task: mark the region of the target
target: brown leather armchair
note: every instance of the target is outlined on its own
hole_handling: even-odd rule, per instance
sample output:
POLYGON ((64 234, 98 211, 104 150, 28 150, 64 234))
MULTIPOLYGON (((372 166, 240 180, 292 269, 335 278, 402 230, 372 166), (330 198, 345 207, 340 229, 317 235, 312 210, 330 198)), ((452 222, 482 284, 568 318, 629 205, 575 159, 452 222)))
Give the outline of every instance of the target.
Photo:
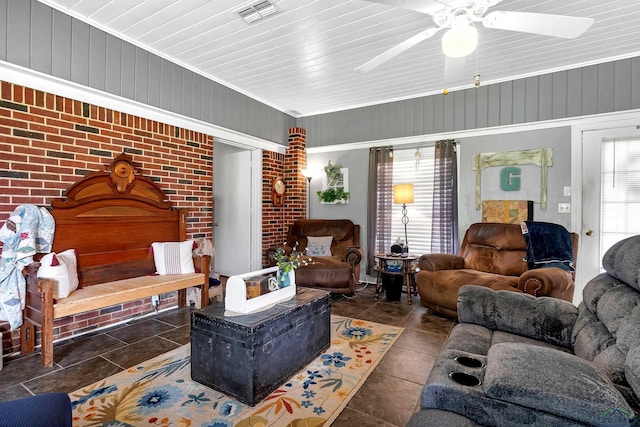
MULTIPOLYGON (((525 292, 537 297, 542 296, 550 296, 572 302, 574 290, 574 274, 557 267, 542 268, 527 270, 527 247, 519 224, 485 223, 477 223, 471 225, 466 232, 458 255, 446 254, 430 254, 422 255, 419 261, 420 270, 416 279, 422 305, 430 309, 435 313, 454 318, 457 317, 457 296, 459 288, 466 284, 480 285, 496 290, 509 290, 517 292, 525 292)), ((578 234, 571 233, 574 261, 577 254, 578 234)))
POLYGON ((298 251, 304 252, 308 244, 307 236, 332 236, 331 251, 332 256, 312 256, 310 265, 298 267, 295 272, 296 284, 300 286, 317 288, 326 290, 332 293, 353 295, 360 276, 360 262, 364 256, 364 252, 360 247, 360 227, 349 220, 305 219, 299 219, 290 225, 285 245, 273 246, 267 249, 265 256, 270 266, 275 266, 274 256, 278 247, 282 247, 286 254, 290 254, 295 246, 298 251))

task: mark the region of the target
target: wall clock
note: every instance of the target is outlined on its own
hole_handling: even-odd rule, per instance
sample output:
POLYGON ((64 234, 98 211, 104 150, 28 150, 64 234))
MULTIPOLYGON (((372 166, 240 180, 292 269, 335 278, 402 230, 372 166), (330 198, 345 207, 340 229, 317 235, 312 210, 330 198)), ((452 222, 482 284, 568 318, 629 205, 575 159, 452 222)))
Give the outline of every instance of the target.
POLYGON ((272 201, 275 206, 283 206, 284 200, 284 196, 286 189, 286 185, 281 177, 275 177, 272 182, 272 201))

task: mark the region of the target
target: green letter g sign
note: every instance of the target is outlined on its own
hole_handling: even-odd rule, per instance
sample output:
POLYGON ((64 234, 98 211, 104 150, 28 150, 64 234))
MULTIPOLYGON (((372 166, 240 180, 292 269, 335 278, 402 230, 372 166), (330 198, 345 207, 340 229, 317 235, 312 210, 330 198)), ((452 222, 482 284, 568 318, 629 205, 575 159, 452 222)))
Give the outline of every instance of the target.
POLYGON ((520 186, 521 180, 520 176, 521 172, 521 169, 517 167, 505 167, 501 170, 500 177, 500 186, 503 191, 516 191, 520 190, 520 186))

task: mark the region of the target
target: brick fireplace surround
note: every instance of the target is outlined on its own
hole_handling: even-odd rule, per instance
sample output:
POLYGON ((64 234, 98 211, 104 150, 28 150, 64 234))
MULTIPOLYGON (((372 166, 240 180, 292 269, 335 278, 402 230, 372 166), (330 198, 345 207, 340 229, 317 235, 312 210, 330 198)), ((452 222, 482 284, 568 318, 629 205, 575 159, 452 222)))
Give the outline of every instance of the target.
MULTIPOLYGON (((187 238, 212 238, 213 210, 213 137, 208 135, 6 82, 0 82, 0 225, 19 204, 50 205, 51 199, 61 197, 63 191, 82 176, 102 168, 123 151, 131 156, 141 173, 157 182, 175 206, 188 209, 187 238)), ((288 223, 306 214, 306 182, 298 170, 306 166, 305 130, 290 128, 289 147, 286 154, 265 151, 263 155, 263 247, 279 242, 285 237, 288 223), (277 175, 283 176, 288 187, 284 207, 275 207, 271 201, 271 179, 277 175)), ((144 314, 152 311, 150 300, 144 299, 58 320, 54 325, 54 339, 58 340, 144 314)), ((4 354, 18 351, 20 342, 19 331, 9 332, 8 324, 0 322, 4 354)), ((177 297, 162 298, 160 308, 176 306, 177 297)))

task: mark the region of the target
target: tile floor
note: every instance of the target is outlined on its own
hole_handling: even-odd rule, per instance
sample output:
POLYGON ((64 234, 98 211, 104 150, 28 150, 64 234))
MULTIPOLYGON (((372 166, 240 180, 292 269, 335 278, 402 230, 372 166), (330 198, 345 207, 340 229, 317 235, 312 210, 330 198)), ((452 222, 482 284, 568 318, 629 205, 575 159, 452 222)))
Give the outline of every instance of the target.
MULTIPOLYGON (((406 304, 406 293, 396 302, 386 301, 384 294, 376 301, 373 285, 368 285, 352 298, 337 298, 332 301, 332 314, 404 327, 404 331, 332 426, 404 426, 418 407, 420 394, 441 345, 453 326, 453 321, 433 315, 419 304, 419 297, 414 298, 413 306, 406 304)), ((189 342, 190 309, 174 309, 85 336, 59 343, 55 347, 55 364, 53 368, 41 368, 39 354, 4 360, 4 367, 0 373, 0 402, 39 393, 55 391, 71 392, 189 342)))

